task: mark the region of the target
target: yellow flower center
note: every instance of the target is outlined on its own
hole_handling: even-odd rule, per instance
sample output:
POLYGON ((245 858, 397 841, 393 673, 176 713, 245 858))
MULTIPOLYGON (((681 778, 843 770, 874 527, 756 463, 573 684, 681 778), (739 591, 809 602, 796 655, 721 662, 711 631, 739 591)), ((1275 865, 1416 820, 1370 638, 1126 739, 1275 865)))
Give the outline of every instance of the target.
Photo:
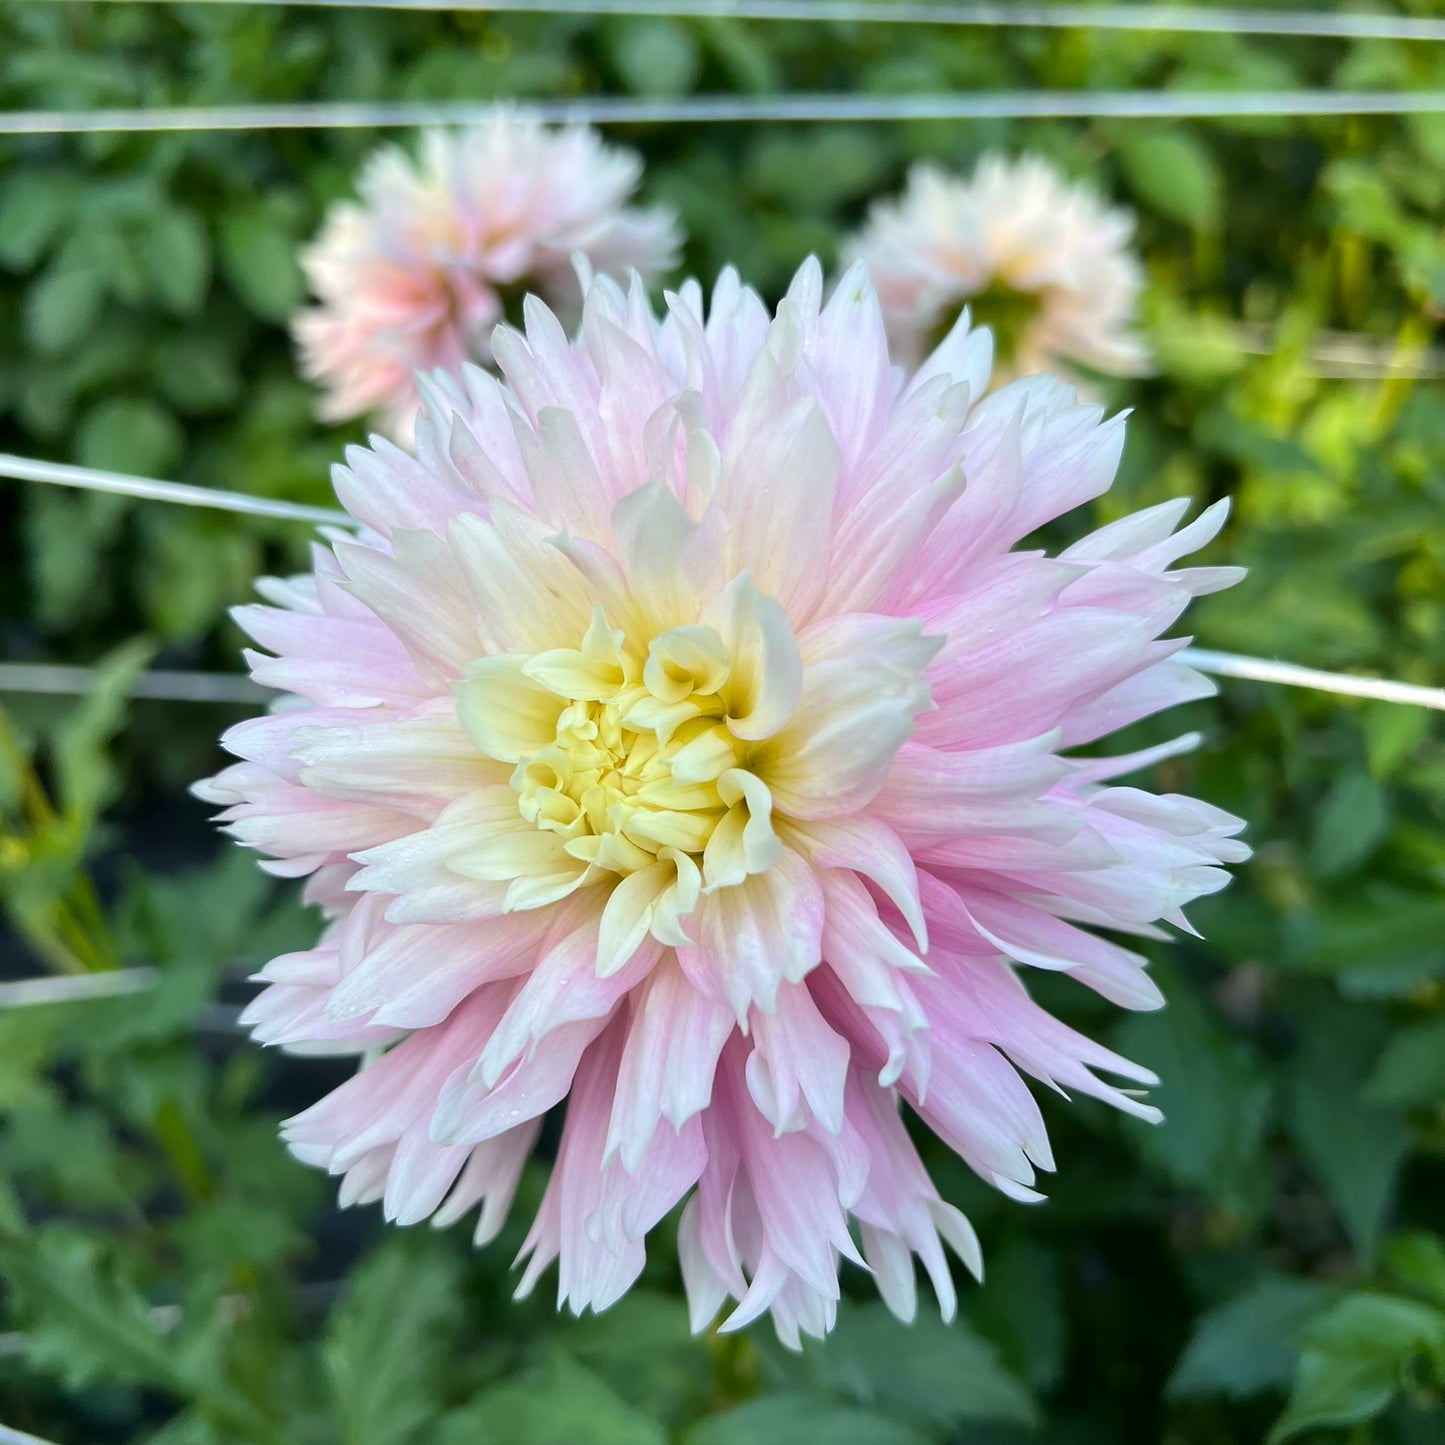
POLYGON ((644 653, 608 625, 599 607, 579 648, 553 650, 529 657, 489 658, 475 665, 458 694, 462 718, 470 734, 492 758, 513 764, 510 780, 522 818, 556 840, 557 863, 544 865, 558 881, 575 868, 570 888, 656 869, 653 876, 676 884, 678 910, 688 909, 700 892, 733 885, 773 864, 779 852, 768 788, 748 767, 757 745, 735 736, 728 719, 743 701, 725 642, 714 628, 701 624, 676 627, 653 639, 644 653))

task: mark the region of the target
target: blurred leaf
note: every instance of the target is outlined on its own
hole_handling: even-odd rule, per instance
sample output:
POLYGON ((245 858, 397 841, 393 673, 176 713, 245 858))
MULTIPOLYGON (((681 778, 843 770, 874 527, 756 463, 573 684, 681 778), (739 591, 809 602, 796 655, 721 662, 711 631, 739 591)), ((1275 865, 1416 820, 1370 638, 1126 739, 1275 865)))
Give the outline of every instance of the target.
POLYGON ((1247 1398, 1268 1390, 1287 1388, 1299 1351, 1297 1338, 1301 1328, 1329 1296, 1329 1289, 1313 1281, 1285 1276, 1265 1276, 1231 1299, 1199 1316, 1185 1351, 1169 1379, 1167 1389, 1171 1397, 1190 1398, 1219 1394, 1235 1398, 1247 1398))
POLYGON ((567 1328, 561 1339, 566 1351, 607 1383, 622 1399, 670 1428, 699 1413, 714 1390, 714 1372, 705 1344, 691 1333, 685 1310, 679 1309, 677 1299, 634 1287, 624 1298, 601 1315, 585 1316, 567 1328))
POLYGON ((27 1308, 29 1326, 23 1336, 31 1364, 57 1373, 77 1388, 101 1379, 124 1379, 171 1390, 183 1386, 170 1349, 154 1328, 148 1306, 136 1292, 101 1266, 94 1245, 75 1238, 48 1233, 23 1243, 9 1237, 0 1238, 0 1268, 27 1308))
POLYGON ((221 218, 221 257, 226 276, 249 307, 258 315, 270 321, 286 321, 304 298, 304 285, 297 260, 297 241, 293 210, 284 197, 272 197, 237 208, 221 218))
POLYGON ((1390 778, 1430 734, 1432 719, 1427 709, 1380 703, 1367 709, 1363 720, 1369 769, 1372 776, 1381 779, 1390 778))
POLYGON ((701 59, 691 29, 678 21, 666 18, 628 18, 617 22, 610 47, 610 58, 628 89, 638 94, 653 96, 676 96, 691 90, 700 71, 701 59))
POLYGON ((1372 1259, 1410 1138, 1400 1113, 1366 1102, 1361 1096, 1381 1041, 1378 1022, 1358 1009, 1333 1007, 1314 1011, 1290 1069, 1289 1126, 1301 1150, 1323 1182, 1359 1255, 1368 1263, 1372 1259))
POLYGON ((1396 1236, 1387 1242, 1383 1251, 1384 1264, 1389 1272, 1401 1282, 1433 1298, 1434 1302, 1445 1308, 1445 1239, 1421 1229, 1396 1236))
POLYGON ((922 1308, 908 1329, 899 1329, 897 1320, 880 1301, 840 1308, 837 1326, 826 1342, 808 1348, 802 1357, 819 1384, 891 1418, 904 1418, 922 1426, 951 1424, 964 1419, 1031 1425, 1038 1420, 1038 1411, 1027 1391, 1002 1363, 996 1349, 961 1318, 945 1324, 936 1313, 922 1308))
POLYGON ((82 465, 137 474, 146 477, 165 477, 175 464, 182 450, 183 437, 173 417, 152 400, 139 397, 113 397, 101 402, 86 415, 79 432, 77 444, 78 456, 82 465))
POLYGON ((96 817, 112 795, 114 774, 106 751, 109 741, 121 727, 135 680, 154 656, 154 647, 147 639, 135 639, 112 652, 97 665, 89 693, 56 730, 54 739, 58 800, 68 815, 86 820, 96 817))
POLYGON ((1445 1311, 1385 1294, 1363 1292, 1345 1297, 1307 1328, 1305 1345, 1287 1408, 1269 1434, 1267 1445, 1276 1445, 1317 1426, 1353 1424, 1380 1415, 1402 1385, 1412 1362, 1423 1359, 1437 1375, 1445 1379, 1445 1311))
POLYGON ((1314 817, 1311 861, 1315 873, 1322 878, 1333 878, 1349 872, 1361 865, 1379 845, 1389 826, 1390 810, 1387 792, 1368 774, 1360 770, 1345 773, 1333 784, 1314 817))
POLYGON ((1401 1030, 1389 1040, 1365 1088, 1363 1096, 1368 1103, 1384 1105, 1407 1105, 1445 1101, 1445 1015, 1401 1030))
POLYGON ((1016 1234, 990 1252, 987 1262, 987 1287, 972 1294, 969 1314, 982 1331, 1001 1351, 1004 1361, 1034 1391, 1046 1391, 1056 1384, 1064 1368, 1069 1322, 1056 1254, 1024 1235, 1016 1234))
POLYGON ((586 1441, 590 1445, 667 1445, 667 1434, 659 1424, 625 1404, 604 1382, 561 1351, 554 1351, 536 1368, 485 1391, 468 1406, 447 1416, 429 1441, 439 1445, 557 1445, 561 1442, 586 1441))
POLYGON ((1114 1045, 1122 1054, 1154 1070, 1162 1081, 1150 1098, 1165 1114, 1165 1123, 1157 1127, 1126 1119, 1125 1125, 1140 1151, 1176 1182, 1193 1188, 1235 1210, 1253 1209, 1259 1188, 1263 1140, 1270 1107, 1270 1087, 1256 1059, 1240 1043, 1227 1039, 1188 993, 1172 990, 1170 1007, 1157 1013, 1133 1015, 1114 1031, 1114 1045))
POLYGON ((1129 182, 1142 199, 1165 214, 1200 231, 1218 226, 1223 186, 1219 171, 1208 148, 1192 134, 1176 130, 1144 129, 1130 134, 1118 149, 1129 182))
POLYGON ((68 173, 36 168, 16 170, 6 177, 0 195, 0 264, 18 270, 27 269, 35 263, 55 236, 60 233, 73 211, 76 195, 73 179, 68 173))
POLYGON ((702 1421, 684 1434, 683 1445, 809 1445, 929 1445, 929 1436, 884 1414, 834 1403, 826 1395, 780 1392, 758 1398, 702 1421))
POLYGON ((151 214, 142 243, 142 258, 158 296, 164 305, 181 314, 192 314, 204 298, 210 275, 210 245, 205 226, 193 212, 168 205, 151 214))
POLYGON ((104 302, 107 288, 106 277, 98 262, 88 250, 67 247, 52 265, 30 288, 26 299, 25 324, 27 340, 42 354, 53 354, 70 349, 94 323, 104 302))
POLYGON ((412 1239, 392 1237, 354 1274, 347 1300, 332 1313, 323 1347, 342 1445, 404 1445, 425 1428, 430 1441, 441 1396, 440 1386, 448 1338, 458 1326, 462 1312, 448 1261, 434 1250, 419 1250, 412 1239))

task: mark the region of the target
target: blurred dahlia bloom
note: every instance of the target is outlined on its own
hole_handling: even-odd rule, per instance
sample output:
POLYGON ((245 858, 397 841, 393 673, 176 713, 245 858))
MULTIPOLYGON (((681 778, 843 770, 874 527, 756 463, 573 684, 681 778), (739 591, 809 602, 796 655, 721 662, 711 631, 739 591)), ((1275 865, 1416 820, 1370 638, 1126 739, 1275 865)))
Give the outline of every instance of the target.
POLYGON ((462 132, 427 131, 417 161, 396 145, 373 154, 358 181, 361 202, 334 206, 317 240, 302 253, 302 267, 320 305, 302 312, 293 321, 304 373, 325 388, 319 415, 333 422, 373 413, 391 438, 409 444, 418 403, 416 371, 458 371, 468 360, 491 363, 490 337, 512 288, 535 290, 557 309, 574 309, 580 298, 574 256, 603 273, 654 275, 674 265, 680 237, 670 211, 625 206, 642 173, 636 153, 607 146, 585 125, 552 130, 500 107, 486 122, 462 132))
POLYGON ((1162 636, 1192 597, 1233 583, 1236 569, 1176 567, 1221 526, 1222 506, 1179 529, 1187 503, 1165 504, 1108 525, 1053 558, 1015 544, 1110 487, 1125 432, 1059 382, 1037 377, 989 396, 990 336, 960 325, 904 386, 891 363, 876 294, 858 266, 822 306, 822 273, 806 264, 775 314, 725 271, 709 302, 688 282, 656 320, 640 285, 591 284, 576 341, 538 300, 494 341, 501 380, 477 368, 426 382, 414 457, 383 441, 352 450, 335 486, 361 533, 317 546, 312 574, 263 584, 268 603, 242 609, 255 679, 290 694, 273 714, 237 725, 224 742, 241 760, 198 789, 276 874, 301 875, 330 920, 316 948, 273 960, 246 1018, 261 1042, 366 1056, 360 1072, 283 1128, 298 1158, 342 1176, 342 1203, 380 1200, 390 1220, 451 1222, 480 1206, 479 1243, 499 1232, 546 1112, 566 1103, 551 1179, 524 1247, 523 1294, 557 1261, 560 1302, 602 1310, 642 1271, 646 1234, 681 1203, 678 1252, 695 1328, 734 1300, 725 1328, 770 1313, 784 1342, 827 1331, 836 1316, 839 1259, 866 1266, 900 1318, 914 1315, 916 1254, 947 1316, 956 1302, 944 1245, 980 1273, 975 1231, 932 1184, 903 1122, 905 1105, 989 1183, 1026 1202, 1054 1158, 1027 1077, 1156 1119, 1132 1088, 1154 1077, 1052 1017, 1028 995, 1029 972, 1061 972, 1127 1009, 1161 1004, 1142 957, 1090 929, 1154 937, 1246 855, 1238 820, 1202 802, 1115 783, 1194 740, 1120 758, 1068 756, 1130 722, 1213 690, 1162 636))
POLYGON ((954 178, 927 164, 914 167, 900 199, 874 204, 864 230, 844 249, 847 258, 866 260, 879 295, 895 360, 915 366, 969 302, 977 319, 1008 344, 1008 367, 995 371, 995 385, 1012 377, 1047 372, 1073 377, 1075 366, 1115 375, 1138 375, 1149 369, 1149 350, 1133 330, 1143 276, 1130 245, 1134 218, 1125 210, 1106 207, 1087 187, 1072 184, 1042 157, 1026 155, 1014 162, 992 154, 980 160, 971 179, 954 178))

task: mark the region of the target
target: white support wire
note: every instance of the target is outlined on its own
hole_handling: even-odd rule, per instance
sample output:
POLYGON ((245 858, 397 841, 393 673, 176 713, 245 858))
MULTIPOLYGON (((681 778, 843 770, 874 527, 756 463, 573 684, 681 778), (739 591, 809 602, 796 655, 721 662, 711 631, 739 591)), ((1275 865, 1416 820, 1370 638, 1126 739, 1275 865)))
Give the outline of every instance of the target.
MULTIPOLYGON (((275 692, 240 674, 157 669, 141 673, 129 687, 129 696, 135 699, 233 705, 264 704, 276 696, 275 692)), ((0 663, 0 694, 11 693, 72 696, 88 693, 95 682, 96 672, 91 667, 40 663, 0 663)))
MULTIPOLYGON (((1301 359, 1316 378, 1331 380, 1433 380, 1445 377, 1445 350, 1423 345, 1403 345, 1346 331, 1322 330, 1315 333, 1301 359)), ((1241 322, 1233 324, 1231 340, 1243 354, 1254 356, 1272 356, 1279 350, 1277 334, 1270 326, 1241 322)))
MULTIPOLYGON (((18 1430, 0 1423, 0 1445, 54 1445, 54 1443, 18 1430)), ((23 1335, 0 1335, 0 1357, 13 1354, 20 1354, 23 1350, 23 1335)))
MULTIPOLYGON (((348 523, 354 520, 340 510, 307 507, 270 499, 0 455, 0 475, 118 493, 139 498, 216 507, 235 512, 329 523, 348 523)), ((1180 657, 1199 670, 1221 676, 1303 687, 1332 693, 1445 710, 1445 689, 1319 670, 1271 660, 1189 648, 1180 657)), ((133 696, 178 701, 242 703, 262 702, 275 694, 238 675, 159 671, 144 674, 134 687, 133 696)), ((0 692, 86 693, 95 678, 92 669, 43 664, 0 663, 0 692)))
MULTIPOLYGON (((90 973, 45 975, 0 982, 0 1011, 108 1000, 150 992, 159 986, 163 978, 162 970, 149 966, 133 966, 90 973)), ((243 1037, 249 1031, 239 1023, 243 1005, 212 1001, 199 1007, 194 1022, 194 1032, 243 1037)))
POLYGON ((161 971, 153 967, 133 967, 78 974, 61 974, 0 982, 0 1010, 119 997, 149 991, 160 983, 161 971))
POLYGON ((1427 686, 1320 670, 1290 663, 1189 647, 1179 654, 1179 658, 1198 670, 1217 676, 1274 684, 1445 711, 1445 688, 1427 686))
POLYGON ((0 453, 0 477, 45 483, 197 507, 217 509, 268 518, 320 524, 355 524, 349 516, 338 509, 323 508, 247 494, 139 477, 108 471, 0 453))
MULTIPOLYGON (((1445 688, 1435 687, 1310 668, 1285 662, 1191 647, 1177 654, 1178 660, 1210 675, 1298 687, 1335 694, 1445 711, 1445 688)), ((235 673, 186 673, 158 670, 141 674, 131 692, 132 697, 182 702, 265 703, 278 694, 235 673)), ((77 695, 86 694, 96 681, 96 669, 78 666, 0 663, 0 694, 37 692, 77 695), (43 686, 29 685, 37 677, 43 686)), ((5 1006, 5 985, 0 985, 0 1007, 5 1006)))
MULTIPOLYGON (((1385 14, 1300 12, 1145 5, 919 3, 915 0, 275 0, 282 5, 300 8, 346 8, 591 17, 602 16, 923 25, 957 28, 1017 28, 1102 30, 1142 33, 1237 34, 1301 38, 1445 41, 1445 21, 1385 14)), ((206 0, 214 4, 255 3, 251 0, 206 0)))
MULTIPOLYGON (((632 97, 599 97, 571 100, 509 100, 517 112, 553 124, 638 125, 757 123, 954 121, 997 119, 1156 119, 1303 118, 1445 114, 1445 91, 1341 91, 1300 89, 1283 91, 1004 91, 906 95, 806 94, 761 96, 705 95, 669 100, 632 97)), ((196 107, 151 107, 0 112, 0 135, 208 132, 416 127, 477 124, 494 112, 496 102, 439 101, 431 102, 317 102, 196 107)))
MULTIPOLYGON (((157 669, 141 673, 129 687, 129 696, 135 699, 233 705, 264 704, 276 696, 275 692, 240 674, 157 669)), ((11 693, 72 696, 87 694, 95 683, 96 671, 91 667, 40 663, 0 662, 0 694, 11 693)))

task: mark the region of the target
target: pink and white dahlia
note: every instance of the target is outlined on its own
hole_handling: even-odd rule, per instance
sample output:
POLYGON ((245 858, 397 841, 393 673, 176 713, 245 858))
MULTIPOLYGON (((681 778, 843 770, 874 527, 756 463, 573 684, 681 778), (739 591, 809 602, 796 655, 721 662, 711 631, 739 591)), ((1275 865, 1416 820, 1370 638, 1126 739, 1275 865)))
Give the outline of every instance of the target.
POLYGON ((1133 330, 1143 275, 1131 245, 1134 221, 1127 210, 1106 207, 1087 187, 1071 183, 1041 156, 1026 155, 1014 162, 991 154, 980 161, 969 180, 951 176, 926 163, 915 167, 899 200, 876 203, 862 232, 845 250, 846 257, 867 261, 880 299, 895 360, 914 366, 971 301, 976 320, 991 326, 1008 345, 1007 377, 1046 372, 1070 375, 1076 365, 1107 374, 1135 375, 1147 370, 1150 352, 1133 330))
POLYGON ((581 297, 573 257, 604 273, 654 275, 674 265, 680 236, 670 211, 625 206, 641 178, 641 159, 630 150, 605 146, 593 130, 581 125, 552 129, 500 107, 486 122, 463 132, 425 132, 417 161, 395 145, 374 154, 359 177, 360 201, 334 206, 317 240, 302 253, 303 270, 321 305, 301 312, 293 322, 305 373, 326 389, 319 412, 328 421, 376 413, 388 435, 407 445, 419 403, 413 375, 439 368, 455 372, 467 361, 491 363, 490 339, 511 291, 535 290, 559 310, 574 310, 581 297))
POLYGON ((956 1299, 943 1245, 980 1272, 975 1232, 932 1184, 904 1124, 904 1106, 1010 1197, 1035 1200, 1036 1170, 1054 1168, 1043 1119, 1024 1075, 1153 1120, 1157 1112, 1102 1074, 1147 1086, 1153 1076, 1056 1020, 1028 996, 1032 970, 1061 971, 1127 1009, 1161 1004, 1141 957, 1090 929, 1146 935, 1225 882, 1241 822, 1204 803, 1112 782, 1185 745, 1115 759, 1069 755, 1129 722, 1212 690, 1162 637, 1192 597, 1235 581, 1234 568, 1175 568, 1221 526, 1222 506, 1180 529, 1186 503, 1160 505, 1094 532, 1053 559, 1019 541, 1110 487, 1125 431, 1050 378, 1017 383, 986 399, 991 340, 960 325, 904 386, 890 361, 876 294, 859 266, 824 307, 821 269, 809 262, 774 315, 728 271, 710 299, 688 282, 656 320, 639 285, 591 284, 576 341, 539 301, 494 341, 501 380, 478 369, 427 383, 414 457, 385 442, 352 451, 335 487, 363 531, 317 546, 312 574, 264 586, 269 605, 241 609, 255 679, 291 696, 224 739, 241 761, 200 787, 238 838, 308 885, 331 919, 317 947, 271 961, 246 1020, 271 1045, 364 1054, 358 1074, 284 1127, 295 1155, 342 1177, 342 1202, 380 1200, 389 1219, 452 1221, 480 1204, 479 1242, 497 1234, 547 1111, 566 1105, 552 1178, 526 1241, 522 1293, 556 1260, 562 1302, 602 1310, 639 1276, 648 1232, 680 1204, 680 1264, 697 1328, 733 1299, 728 1328, 770 1312, 784 1341, 827 1331, 836 1314, 839 1258, 865 1266, 898 1316, 914 1314, 917 1254, 946 1314, 956 1299))

